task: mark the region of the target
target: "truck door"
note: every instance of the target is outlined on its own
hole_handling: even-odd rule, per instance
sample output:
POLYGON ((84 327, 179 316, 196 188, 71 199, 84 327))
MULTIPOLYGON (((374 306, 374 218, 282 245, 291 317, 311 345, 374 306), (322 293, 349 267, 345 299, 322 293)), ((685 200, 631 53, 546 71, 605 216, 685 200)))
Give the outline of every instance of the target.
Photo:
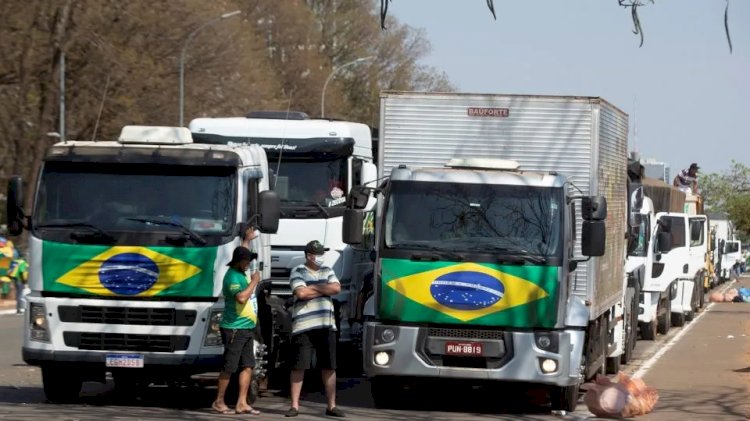
POLYGON ((688 273, 692 278, 701 271, 705 266, 706 253, 708 252, 707 225, 707 216, 695 216, 689 218, 689 268, 688 273))
POLYGON ((736 261, 741 259, 741 248, 740 241, 731 241, 727 240, 725 244, 723 268, 727 271, 731 270, 736 261))
POLYGON ((687 238, 687 218, 685 214, 669 213, 657 213, 656 218, 656 227, 653 231, 651 246, 654 247, 654 256, 651 273, 651 278, 649 282, 651 289, 664 291, 672 281, 680 277, 685 277, 689 270, 689 252, 687 238), (671 244, 669 251, 660 253, 659 254, 657 240, 659 232, 666 232, 670 234, 671 244))

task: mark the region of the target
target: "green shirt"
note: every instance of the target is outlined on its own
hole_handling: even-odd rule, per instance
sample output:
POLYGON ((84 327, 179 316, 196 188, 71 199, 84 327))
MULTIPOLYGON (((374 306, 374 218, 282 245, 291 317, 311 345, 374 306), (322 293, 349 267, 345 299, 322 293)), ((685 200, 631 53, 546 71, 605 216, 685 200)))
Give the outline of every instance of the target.
POLYGON ((247 288, 249 284, 248 280, 245 274, 233 268, 229 268, 223 280, 223 293, 225 301, 225 307, 220 325, 220 327, 230 329, 251 329, 255 328, 257 316, 252 304, 252 300, 248 299, 244 304, 239 303, 235 298, 237 294, 247 288))

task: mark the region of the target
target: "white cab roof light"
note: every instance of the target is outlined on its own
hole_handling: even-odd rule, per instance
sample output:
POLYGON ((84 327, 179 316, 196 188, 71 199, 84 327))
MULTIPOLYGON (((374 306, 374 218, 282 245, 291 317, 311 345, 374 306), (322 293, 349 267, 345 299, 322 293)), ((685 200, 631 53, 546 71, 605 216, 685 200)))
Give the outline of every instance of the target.
POLYGON ((123 127, 117 142, 123 143, 146 144, 164 144, 168 145, 189 144, 193 143, 191 132, 188 128, 184 127, 152 126, 140 126, 131 125, 123 127))
POLYGON ((486 169, 512 171, 519 171, 520 167, 519 163, 513 160, 509 160, 486 158, 452 158, 446 165, 446 167, 457 168, 463 168, 486 169))

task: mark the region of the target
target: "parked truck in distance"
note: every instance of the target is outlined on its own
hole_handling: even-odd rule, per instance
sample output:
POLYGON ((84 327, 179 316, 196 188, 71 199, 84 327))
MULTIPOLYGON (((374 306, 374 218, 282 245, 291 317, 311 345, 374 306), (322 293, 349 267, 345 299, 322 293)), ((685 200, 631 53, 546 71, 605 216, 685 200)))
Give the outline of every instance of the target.
MULTIPOLYGON (((260 146, 195 145, 187 128, 139 126, 125 126, 117 141, 62 141, 49 148, 43 162, 31 209, 24 209, 22 180, 18 177, 11 178, 8 191, 8 227, 12 236, 28 229, 30 265, 28 307, 24 320, 22 357, 27 364, 41 367, 44 392, 50 402, 69 402, 78 398, 83 381, 105 381, 105 373, 112 372, 116 388, 129 395, 134 387, 156 382, 168 384, 190 382, 192 375, 220 371, 224 348, 218 326, 226 303, 222 297, 222 280, 234 249, 240 242, 241 224, 251 222, 263 233, 253 241, 265 279, 270 276, 270 248, 267 234, 276 232, 279 216, 277 195, 269 190, 267 159, 260 146)), ((263 372, 263 347, 257 347, 258 374, 263 372)))
MULTIPOLYGON (((548 387, 554 409, 573 410, 583 381, 605 371, 608 358, 620 361, 624 346, 623 319, 637 309, 637 295, 625 303, 627 286, 624 271, 627 200, 626 171, 627 115, 601 98, 574 97, 386 92, 381 95, 379 175, 387 180, 378 188, 374 246, 376 251, 370 319, 365 323, 364 368, 377 406, 393 405, 406 384, 438 378, 529 382, 548 387)), ((344 219, 344 236, 347 243, 360 243, 368 189, 353 191, 344 219)))

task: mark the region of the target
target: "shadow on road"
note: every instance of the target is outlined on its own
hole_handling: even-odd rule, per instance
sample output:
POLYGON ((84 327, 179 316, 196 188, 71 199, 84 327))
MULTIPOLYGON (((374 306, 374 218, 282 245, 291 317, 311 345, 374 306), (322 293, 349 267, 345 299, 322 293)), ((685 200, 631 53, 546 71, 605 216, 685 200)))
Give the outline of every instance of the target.
POLYGON ((660 391, 660 398, 655 408, 655 412, 676 414, 675 416, 681 415, 686 419, 726 419, 746 419, 750 416, 747 406, 748 397, 747 390, 743 388, 719 387, 711 390, 703 390, 688 394, 665 391, 660 391))

